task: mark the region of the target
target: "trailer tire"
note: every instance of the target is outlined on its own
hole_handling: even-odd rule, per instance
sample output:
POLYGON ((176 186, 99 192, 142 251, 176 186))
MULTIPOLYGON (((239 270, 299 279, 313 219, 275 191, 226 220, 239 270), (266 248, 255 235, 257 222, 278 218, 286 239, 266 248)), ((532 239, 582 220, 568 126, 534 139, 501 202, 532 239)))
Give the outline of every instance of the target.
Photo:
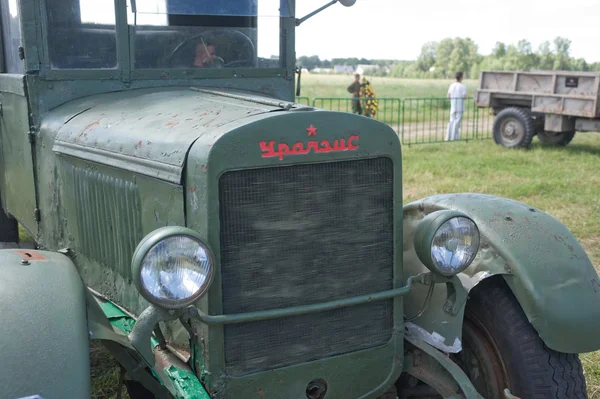
POLYGON ((495 119, 493 127, 493 134, 495 142, 505 147, 521 147, 525 148, 529 147, 535 134, 535 130, 534 123, 529 111, 521 108, 511 107, 506 108, 499 112, 495 119))
POLYGON ((581 363, 577 354, 559 353, 547 347, 529 321, 517 300, 502 278, 491 278, 484 281, 471 291, 465 313, 465 319, 463 331, 463 350, 452 357, 467 374, 480 394, 487 399, 504 399, 503 390, 508 387, 512 394, 520 398, 587 399, 586 384, 581 363))
POLYGON ((571 142, 575 134, 575 131, 569 132, 561 132, 559 133, 544 131, 543 130, 538 132, 538 137, 541 143, 546 145, 561 146, 565 146, 571 142))

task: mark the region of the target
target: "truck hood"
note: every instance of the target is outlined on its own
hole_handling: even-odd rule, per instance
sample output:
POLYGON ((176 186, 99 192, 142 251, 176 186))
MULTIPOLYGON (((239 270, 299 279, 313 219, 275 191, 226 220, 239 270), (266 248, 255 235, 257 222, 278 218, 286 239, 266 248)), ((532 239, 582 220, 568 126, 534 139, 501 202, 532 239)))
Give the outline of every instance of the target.
POLYGON ((54 152, 120 168, 179 184, 181 180, 187 152, 196 140, 227 124, 260 114, 302 107, 303 106, 234 90, 209 90, 190 88, 177 88, 157 89, 153 88, 103 94, 79 99, 59 107, 45 116, 42 128, 58 132, 53 147, 54 152))

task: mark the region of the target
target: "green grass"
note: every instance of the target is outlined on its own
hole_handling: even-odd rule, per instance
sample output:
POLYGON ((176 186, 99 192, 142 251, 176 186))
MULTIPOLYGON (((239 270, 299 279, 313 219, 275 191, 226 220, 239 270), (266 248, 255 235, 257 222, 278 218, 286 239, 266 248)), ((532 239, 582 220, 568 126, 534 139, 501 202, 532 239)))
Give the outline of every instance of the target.
MULTIPOLYGON (((119 390, 119 386, 120 368, 118 363, 106 349, 101 344, 96 341, 92 341, 90 349, 91 383, 91 399, 103 399, 116 398, 119 390)), ((130 399, 124 386, 121 389, 122 399, 130 399)))
MULTIPOLYGON (((371 77, 367 76, 378 98, 405 98, 414 97, 421 98, 423 97, 428 98, 432 97, 436 98, 445 97, 449 86, 454 80, 398 79, 399 78, 376 77, 371 77)), ((302 91, 301 95, 311 98, 316 97, 335 97, 348 98, 350 95, 346 89, 352 83, 354 79, 353 75, 320 75, 313 74, 302 76, 301 87, 302 91)), ((462 82, 467 86, 468 92, 468 96, 472 96, 477 88, 478 80, 466 80, 462 82)))
MULTIPOLYGON (((433 121, 448 121, 450 105, 446 97, 447 89, 453 80, 428 80, 375 77, 370 79, 378 100, 378 112, 376 119, 394 126, 411 122, 428 124, 433 121)), ((353 80, 353 75, 305 75, 302 82, 302 97, 308 97, 312 106, 315 98, 314 106, 329 110, 348 112, 352 112, 351 95, 347 91, 347 87, 353 80)), ((475 107, 473 98, 478 84, 476 80, 464 81, 468 89, 468 98, 463 119, 474 119, 476 111, 479 119, 488 110, 481 110, 477 112, 475 107)), ((306 99, 298 102, 306 103, 306 99)))
POLYGON ((542 209, 562 221, 582 243, 596 266, 600 265, 600 196, 597 191, 600 184, 600 135, 596 133, 578 133, 570 144, 563 148, 553 148, 542 146, 535 138, 531 150, 510 150, 495 144, 492 140, 408 146, 403 147, 404 186, 404 202, 440 193, 457 192, 478 192, 512 198, 542 209))
POLYGON ((22 225, 19 224, 18 226, 19 232, 19 238, 20 242, 34 242, 34 240, 33 238, 22 225))
MULTIPOLYGON (((581 243, 598 271, 600 271, 600 199, 598 188, 600 184, 600 133, 577 133, 571 144, 563 148, 542 147, 536 139, 530 150, 509 150, 497 145, 491 140, 465 143, 461 142, 411 146, 403 146, 403 175, 404 203, 428 196, 442 193, 463 192, 485 193, 514 199, 534 206, 557 218, 567 226, 581 243)), ((581 354, 589 398, 600 399, 600 352, 581 354)))

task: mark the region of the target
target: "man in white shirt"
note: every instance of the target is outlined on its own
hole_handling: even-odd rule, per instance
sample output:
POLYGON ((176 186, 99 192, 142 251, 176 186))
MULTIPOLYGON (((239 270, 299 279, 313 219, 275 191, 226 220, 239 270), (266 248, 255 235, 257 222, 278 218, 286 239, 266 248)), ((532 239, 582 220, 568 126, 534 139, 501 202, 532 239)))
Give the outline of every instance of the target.
POLYGON ((463 79, 463 72, 456 72, 456 82, 451 84, 448 90, 447 96, 450 100, 451 104, 450 115, 450 119, 445 140, 447 141, 459 139, 459 131, 464 110, 464 100, 467 93, 467 89, 465 85, 461 83, 463 79))

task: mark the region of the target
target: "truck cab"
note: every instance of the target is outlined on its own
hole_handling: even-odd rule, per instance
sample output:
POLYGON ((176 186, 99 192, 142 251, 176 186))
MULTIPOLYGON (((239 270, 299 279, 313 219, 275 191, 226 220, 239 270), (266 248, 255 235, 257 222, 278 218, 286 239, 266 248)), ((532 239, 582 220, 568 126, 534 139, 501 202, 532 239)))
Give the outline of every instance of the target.
MULTIPOLYGON (((88 343, 100 340, 123 366, 132 397, 149 394, 162 398, 383 398, 463 395, 468 398, 509 397, 511 392, 533 398, 567 381, 583 381, 576 353, 599 349, 600 323, 595 269, 573 235, 558 221, 538 209, 506 199, 478 194, 442 195, 402 204, 402 156, 399 138, 391 126, 360 116, 294 104, 295 28, 313 14, 335 4, 335 0, 303 18, 296 17, 294 0, 232 0, 226 1, 146 0, 2 0, 1 146, 0 193, 4 212, 34 236, 36 250, 1 249, 0 309, 7 315, 0 337, 18 336, 16 344, 0 346, 0 360, 13 366, 0 379, 11 398, 37 394, 45 398, 89 396, 88 343), (488 352, 480 350, 504 335, 493 323, 508 314, 514 324, 532 336, 539 354, 554 359, 541 368, 519 355, 508 372, 508 360, 526 343, 504 340, 488 352), (552 379, 555 368, 568 366, 572 373, 552 379), (548 388, 531 384, 537 378, 548 379, 548 388), (37 356, 22 356, 17 349, 25 347, 37 356), (33 382, 24 374, 44 376, 33 382), (553 245, 557 235, 566 246, 553 245), (524 241, 514 243, 515 230, 524 241), (561 286, 561 301, 554 295, 561 286)), ((354 0, 339 0, 346 7, 354 0)))

